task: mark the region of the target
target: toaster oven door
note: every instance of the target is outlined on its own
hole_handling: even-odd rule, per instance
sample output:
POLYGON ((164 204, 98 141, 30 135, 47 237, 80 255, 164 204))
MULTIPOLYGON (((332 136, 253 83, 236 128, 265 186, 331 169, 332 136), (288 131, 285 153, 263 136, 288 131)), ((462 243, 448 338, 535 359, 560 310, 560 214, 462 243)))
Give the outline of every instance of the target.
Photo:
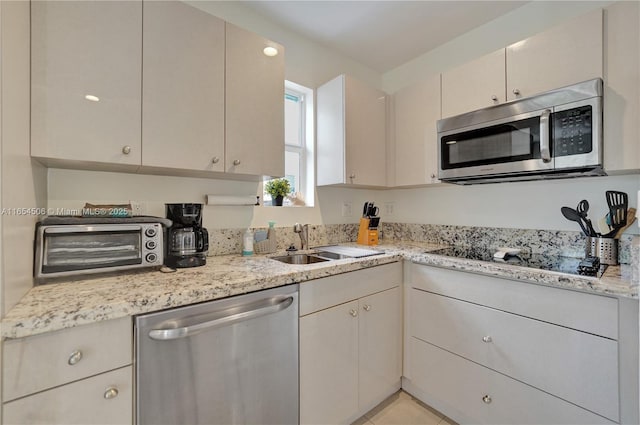
POLYGON ((116 270, 143 263, 142 235, 141 226, 135 225, 95 225, 85 226, 49 226, 40 228, 39 242, 40 252, 36 254, 37 277, 44 277, 63 276, 84 273, 95 270, 116 270))

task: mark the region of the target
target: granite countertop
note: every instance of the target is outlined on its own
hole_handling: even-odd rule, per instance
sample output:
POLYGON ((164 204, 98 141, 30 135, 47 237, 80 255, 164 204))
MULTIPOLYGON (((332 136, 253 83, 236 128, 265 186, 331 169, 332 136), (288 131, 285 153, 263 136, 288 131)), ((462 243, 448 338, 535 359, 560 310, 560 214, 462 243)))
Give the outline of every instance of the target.
POLYGON ((563 288, 580 290, 603 295, 638 298, 638 288, 630 285, 631 266, 610 267, 601 279, 496 263, 447 257, 428 253, 444 247, 436 244, 397 241, 377 246, 386 254, 358 259, 346 259, 306 265, 289 265, 272 260, 265 256, 242 257, 238 255, 208 257, 206 266, 178 270, 172 273, 165 273, 156 270, 95 276, 89 279, 69 281, 33 287, 3 319, 0 325, 0 336, 7 338, 18 338, 96 322, 171 308, 320 278, 407 259, 417 263, 520 280, 563 288))

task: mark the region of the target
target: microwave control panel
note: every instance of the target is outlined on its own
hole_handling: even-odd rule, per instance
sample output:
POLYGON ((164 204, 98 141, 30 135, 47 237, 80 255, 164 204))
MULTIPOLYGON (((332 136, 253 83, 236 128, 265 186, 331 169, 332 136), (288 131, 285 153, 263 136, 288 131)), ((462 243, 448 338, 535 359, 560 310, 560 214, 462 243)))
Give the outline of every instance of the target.
POLYGON ((591 152, 593 148, 592 125, 592 107, 588 105, 563 111, 553 113, 553 123, 554 157, 577 155, 591 152))

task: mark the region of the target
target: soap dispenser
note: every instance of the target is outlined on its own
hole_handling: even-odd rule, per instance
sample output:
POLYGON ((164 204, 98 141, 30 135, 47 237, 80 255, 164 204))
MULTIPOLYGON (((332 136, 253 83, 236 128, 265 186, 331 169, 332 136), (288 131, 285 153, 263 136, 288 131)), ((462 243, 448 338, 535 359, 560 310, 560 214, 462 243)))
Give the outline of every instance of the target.
POLYGON ((242 257, 243 256, 249 256, 253 255, 253 249, 254 251, 253 245, 254 235, 250 228, 246 228, 248 229, 244 232, 243 239, 242 257))

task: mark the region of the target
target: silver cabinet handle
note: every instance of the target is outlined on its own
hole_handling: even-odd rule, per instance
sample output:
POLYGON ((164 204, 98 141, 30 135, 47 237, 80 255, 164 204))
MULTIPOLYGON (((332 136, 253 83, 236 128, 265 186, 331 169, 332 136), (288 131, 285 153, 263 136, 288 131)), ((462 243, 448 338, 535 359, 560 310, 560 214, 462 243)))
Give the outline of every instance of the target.
POLYGON ((365 304, 363 307, 364 310, 366 311, 370 311, 371 309, 371 305, 369 305, 365 304))
POLYGON ((520 95, 520 90, 516 88, 512 90, 513 94, 517 96, 518 95, 520 95))
POLYGON ((104 398, 107 399, 112 399, 118 396, 119 392, 117 388, 115 387, 111 387, 107 388, 104 394, 104 398))
POLYGON ((498 101, 498 97, 496 95, 492 95, 491 98, 492 101, 496 102, 498 101))
POLYGON ((551 111, 547 109, 542 112, 540 119, 540 152, 543 162, 547 163, 551 161, 550 146, 550 123, 549 125, 551 111))
POLYGON ((74 350, 70 355, 68 359, 68 364, 72 366, 78 363, 82 359, 83 355, 82 351, 80 350, 74 350))
POLYGON ((356 177, 355 173, 353 173, 349 175, 350 180, 351 179, 355 179, 356 177))
POLYGON ((487 404, 489 404, 493 401, 492 400, 491 396, 487 395, 485 395, 482 397, 482 401, 487 404))
POLYGON ((484 336, 482 339, 483 342, 487 343, 491 343, 492 341, 492 337, 488 335, 489 336, 484 336))
POLYGON ((436 177, 436 176, 433 172, 431 175, 430 173, 430 178, 433 179, 437 178, 436 177))
POLYGON ((234 166, 240 165, 241 161, 237 159, 233 161, 233 165, 236 165, 234 166))
POLYGON ((216 312, 216 316, 224 316, 213 320, 203 322, 188 326, 168 329, 155 329, 150 331, 148 335, 152 339, 161 341, 168 340, 172 340, 191 336, 208 329, 231 325, 243 321, 278 312, 287 308, 293 303, 294 299, 292 296, 279 296, 247 304, 246 306, 234 307, 228 309, 228 315, 225 315, 225 311, 216 312), (244 311, 237 312, 239 309, 244 311))
POLYGON ((122 153, 126 155, 130 154, 131 150, 131 147, 129 146, 124 146, 122 149, 122 153))
POLYGON ((349 312, 349 313, 352 317, 356 317, 358 314, 357 310, 353 309, 352 308, 349 312))
POLYGON ((212 163, 215 164, 217 164, 220 160, 220 158, 218 157, 213 157, 212 159, 212 163))

